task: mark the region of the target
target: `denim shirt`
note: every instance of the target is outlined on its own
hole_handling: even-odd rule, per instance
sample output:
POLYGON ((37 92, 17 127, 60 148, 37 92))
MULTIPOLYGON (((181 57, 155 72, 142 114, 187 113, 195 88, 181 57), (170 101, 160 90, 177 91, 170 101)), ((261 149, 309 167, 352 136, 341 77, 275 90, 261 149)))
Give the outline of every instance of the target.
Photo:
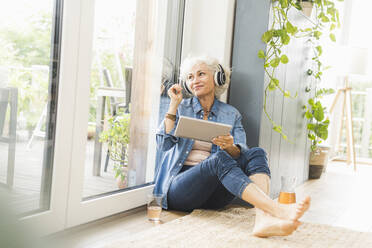
MULTIPOLYGON (((162 205, 164 209, 168 209, 167 202, 167 192, 174 177, 178 174, 182 167, 194 144, 194 140, 192 139, 176 137, 174 136, 175 128, 178 122, 179 116, 186 116, 199 119, 203 119, 204 113, 199 101, 195 96, 194 98, 185 99, 181 102, 177 110, 176 116, 175 127, 167 134, 165 130, 164 119, 161 123, 156 133, 157 149, 157 158, 155 169, 155 182, 154 193, 164 195, 162 205)), ((215 98, 208 119, 207 120, 231 125, 232 127, 230 132, 234 139, 234 143, 239 146, 242 152, 248 148, 246 144, 246 134, 241 123, 242 115, 232 106, 222 102, 215 98)), ((212 154, 220 150, 220 148, 214 144, 212 145, 211 154, 212 154)))

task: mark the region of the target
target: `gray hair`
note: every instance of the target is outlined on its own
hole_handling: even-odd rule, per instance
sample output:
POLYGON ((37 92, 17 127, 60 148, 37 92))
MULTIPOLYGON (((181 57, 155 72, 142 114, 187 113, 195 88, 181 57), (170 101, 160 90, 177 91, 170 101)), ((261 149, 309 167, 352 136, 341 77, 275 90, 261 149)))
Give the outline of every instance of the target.
POLYGON ((180 68, 180 78, 182 81, 186 81, 187 77, 188 74, 193 66, 203 64, 207 65, 211 70, 215 72, 218 68, 218 64, 220 64, 224 70, 226 78, 226 83, 222 86, 217 86, 215 83, 215 96, 219 97, 220 96, 228 89, 230 81, 230 76, 231 72, 229 68, 223 65, 215 58, 210 57, 205 55, 201 56, 195 57, 190 56, 187 56, 183 61, 180 68))

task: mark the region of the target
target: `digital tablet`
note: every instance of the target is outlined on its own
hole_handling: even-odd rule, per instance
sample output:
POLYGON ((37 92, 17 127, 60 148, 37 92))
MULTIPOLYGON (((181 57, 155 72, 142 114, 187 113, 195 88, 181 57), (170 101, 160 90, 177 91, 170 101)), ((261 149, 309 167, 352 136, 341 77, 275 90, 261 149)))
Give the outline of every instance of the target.
POLYGON ((180 116, 175 132, 175 136, 179 137, 188 138, 204 141, 212 143, 212 139, 218 136, 223 135, 229 135, 232 127, 231 125, 225 124, 204 120, 184 116, 180 116))

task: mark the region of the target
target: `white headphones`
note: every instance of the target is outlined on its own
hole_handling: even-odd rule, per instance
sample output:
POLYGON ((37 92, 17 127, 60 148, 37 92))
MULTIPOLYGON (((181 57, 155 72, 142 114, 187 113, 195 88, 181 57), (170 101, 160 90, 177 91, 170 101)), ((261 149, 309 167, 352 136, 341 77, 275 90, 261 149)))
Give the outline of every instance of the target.
MULTIPOLYGON (((226 82, 226 77, 225 72, 221 64, 217 64, 217 69, 214 74, 214 81, 216 86, 223 86, 226 82)), ((187 82, 183 80, 182 79, 180 83, 181 85, 181 86, 184 90, 187 93, 191 95, 192 95, 192 92, 187 85, 187 82)))

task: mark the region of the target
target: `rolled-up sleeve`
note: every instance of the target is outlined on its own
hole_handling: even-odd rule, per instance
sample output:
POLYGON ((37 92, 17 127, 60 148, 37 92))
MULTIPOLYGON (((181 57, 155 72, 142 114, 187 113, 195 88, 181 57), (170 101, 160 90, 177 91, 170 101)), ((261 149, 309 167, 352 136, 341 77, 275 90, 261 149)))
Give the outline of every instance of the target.
POLYGON ((177 114, 174 128, 168 133, 166 133, 164 119, 161 123, 156 133, 156 138, 158 150, 159 149, 163 151, 166 151, 170 149, 179 141, 179 137, 174 136, 174 134, 178 121, 179 118, 177 114))
POLYGON ((240 113, 237 113, 234 126, 232 131, 232 135, 234 139, 234 143, 240 148, 241 152, 245 152, 244 151, 249 149, 247 145, 246 144, 246 134, 241 122, 242 121, 242 117, 240 113))

